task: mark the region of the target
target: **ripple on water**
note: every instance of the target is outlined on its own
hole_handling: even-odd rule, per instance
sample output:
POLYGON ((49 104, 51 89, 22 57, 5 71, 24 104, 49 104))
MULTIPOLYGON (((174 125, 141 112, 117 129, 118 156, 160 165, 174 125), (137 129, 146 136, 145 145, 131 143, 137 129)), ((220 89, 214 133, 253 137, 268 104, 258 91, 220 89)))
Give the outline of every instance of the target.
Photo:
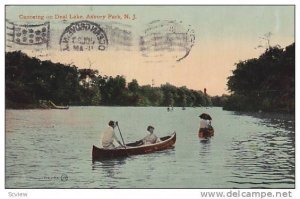
POLYGON ((188 108, 183 112, 180 108, 168 113, 164 107, 71 107, 68 111, 36 110, 31 111, 21 110, 7 110, 6 143, 6 188, 293 188, 295 181, 295 134, 294 130, 295 122, 291 119, 287 120, 283 117, 276 120, 252 117, 245 115, 237 115, 232 112, 224 111, 220 108, 188 108), (178 134, 175 149, 150 154, 99 162, 91 162, 91 146, 99 144, 100 133, 112 118, 116 118, 120 124, 125 141, 134 141, 146 135, 146 125, 154 125, 157 135, 163 136, 175 130, 178 134), (203 112, 208 112, 213 118, 213 125, 215 129, 215 137, 204 141, 199 140, 197 134, 199 126, 199 114, 203 112), (67 174, 69 179, 66 183, 59 180, 50 180, 46 177, 59 177, 63 174, 67 174))
POLYGON ((237 141, 233 142, 229 149, 233 158, 234 162, 228 162, 226 166, 229 168, 234 168, 231 174, 233 178, 240 179, 236 181, 229 180, 228 183, 241 184, 248 184, 249 186, 256 185, 260 185, 265 188, 269 185, 280 187, 285 184, 294 184, 294 175, 289 175, 294 172, 294 146, 289 144, 294 142, 287 132, 277 131, 264 133, 260 131, 249 136, 247 140, 237 141))

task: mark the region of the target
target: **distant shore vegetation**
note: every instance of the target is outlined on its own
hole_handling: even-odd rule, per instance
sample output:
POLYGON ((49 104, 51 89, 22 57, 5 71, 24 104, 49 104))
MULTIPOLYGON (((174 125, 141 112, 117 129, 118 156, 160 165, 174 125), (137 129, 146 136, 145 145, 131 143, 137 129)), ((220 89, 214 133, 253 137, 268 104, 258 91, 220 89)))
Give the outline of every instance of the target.
POLYGON ((156 87, 149 85, 139 85, 138 81, 134 78, 131 82, 127 82, 124 76, 118 75, 114 77, 105 75, 101 76, 97 70, 89 69, 80 69, 73 65, 67 65, 59 63, 54 63, 48 60, 42 61, 36 58, 28 56, 20 51, 6 52, 5 67, 5 98, 6 108, 20 109, 29 108, 38 108, 40 100, 50 100, 58 105, 83 106, 163 106, 185 107, 216 106, 223 107, 224 110, 239 111, 249 111, 280 112, 295 113, 295 43, 283 48, 279 46, 268 47, 263 54, 256 58, 240 61, 234 65, 237 67, 232 71, 232 75, 228 77, 227 87, 230 94, 219 96, 210 96, 200 91, 193 90, 186 87, 177 87, 168 83, 156 87))
POLYGON ((119 75, 115 77, 109 76, 101 76, 97 70, 89 69, 80 69, 73 65, 66 65, 59 63, 54 63, 48 60, 42 61, 34 57, 30 57, 20 51, 6 52, 5 65, 5 98, 6 108, 20 109, 33 108, 38 108, 40 100, 50 100, 58 105, 83 106, 176 106, 186 107, 191 106, 212 106, 211 96, 206 95, 201 91, 192 90, 185 87, 177 87, 168 83, 164 84, 159 87, 154 87, 150 85, 139 85, 137 80, 134 79, 128 83, 124 77, 119 75))
POLYGON ((291 113, 295 112, 295 43, 294 43, 284 48, 277 46, 267 48, 264 53, 257 58, 250 59, 236 63, 236 69, 232 71, 232 75, 228 78, 227 87, 231 94, 229 95, 217 96, 212 98, 212 104, 222 106, 225 110, 244 111, 284 112, 291 113))

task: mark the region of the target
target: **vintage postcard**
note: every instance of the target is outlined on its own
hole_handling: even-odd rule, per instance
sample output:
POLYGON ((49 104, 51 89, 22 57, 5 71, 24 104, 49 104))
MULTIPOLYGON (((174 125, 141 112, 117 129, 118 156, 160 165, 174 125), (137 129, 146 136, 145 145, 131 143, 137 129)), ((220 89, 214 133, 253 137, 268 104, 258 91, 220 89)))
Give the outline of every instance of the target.
MULTIPOLYGON (((295 189, 295 5, 263 5, 244 5, 224 6, 176 5, 139 6, 131 5, 5 5, 5 189, 55 189, 60 188, 75 189, 79 188, 98 189, 150 188, 245 189, 295 189)), ((275 196, 283 197, 291 192, 283 190, 275 196)), ((251 197, 251 192, 243 192, 245 197, 251 197)), ((232 195, 243 193, 227 192, 232 195)))

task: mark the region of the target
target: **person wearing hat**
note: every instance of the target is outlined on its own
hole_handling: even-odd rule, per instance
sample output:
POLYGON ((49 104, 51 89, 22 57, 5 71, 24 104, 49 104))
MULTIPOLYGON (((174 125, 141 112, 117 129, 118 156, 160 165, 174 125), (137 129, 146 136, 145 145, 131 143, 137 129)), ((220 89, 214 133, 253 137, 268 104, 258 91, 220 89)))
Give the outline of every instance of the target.
POLYGON ((147 145, 148 144, 153 144, 159 141, 159 138, 152 132, 154 132, 154 128, 153 126, 149 126, 148 125, 147 130, 149 133, 146 137, 143 138, 143 143, 147 145))
POLYGON ((105 130, 102 135, 102 145, 104 149, 112 149, 116 148, 114 144, 114 140, 115 141, 121 146, 123 146, 122 144, 116 136, 114 130, 114 129, 116 125, 117 124, 113 121, 111 121, 108 123, 108 127, 105 130))

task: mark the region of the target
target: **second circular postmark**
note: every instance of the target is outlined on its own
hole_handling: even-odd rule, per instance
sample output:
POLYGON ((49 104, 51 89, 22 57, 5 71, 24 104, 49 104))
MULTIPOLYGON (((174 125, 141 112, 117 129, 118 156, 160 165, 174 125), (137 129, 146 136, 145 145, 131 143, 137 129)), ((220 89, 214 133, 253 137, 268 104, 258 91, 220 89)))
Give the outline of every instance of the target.
POLYGON ((173 60, 180 61, 188 56, 195 42, 195 34, 193 29, 189 26, 184 25, 182 21, 179 22, 175 20, 156 20, 149 23, 144 31, 144 34, 140 36, 140 50, 143 56, 149 58, 153 60, 166 60, 168 59, 173 60))
POLYGON ((86 21, 80 21, 72 23, 68 26, 65 29, 60 38, 59 42, 61 51, 105 51, 108 47, 108 41, 107 36, 105 32, 101 27, 99 24, 89 21, 84 20, 86 21))

